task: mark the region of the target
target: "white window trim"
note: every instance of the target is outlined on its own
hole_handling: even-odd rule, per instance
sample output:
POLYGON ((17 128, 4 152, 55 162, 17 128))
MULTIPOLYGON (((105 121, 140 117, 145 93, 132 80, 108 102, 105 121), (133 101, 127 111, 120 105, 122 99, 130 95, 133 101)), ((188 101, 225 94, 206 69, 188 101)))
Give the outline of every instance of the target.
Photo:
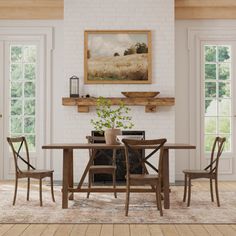
MULTIPOLYGON (((27 39, 37 40, 43 43, 45 55, 44 58, 40 58, 43 63, 40 65, 44 67, 44 74, 39 75, 43 77, 43 81, 44 81, 42 90, 44 91, 44 99, 43 104, 45 105, 41 108, 43 112, 43 132, 42 143, 51 143, 52 141, 52 96, 53 98, 52 89, 52 52, 54 47, 53 36, 53 27, 0 27, 0 35, 1 41, 14 40, 12 41, 18 40, 22 40, 27 39)), ((42 150, 43 156, 39 158, 44 158, 42 168, 52 168, 53 162, 52 156, 50 151, 48 152, 42 150)), ((0 178, 3 178, 4 158, 0 158, 0 164, 2 167, 1 174, 0 178)), ((2 138, 3 142, 6 142, 5 137, 2 138)), ((4 80, 0 74, 0 80, 2 79, 4 83, 4 80)), ((4 122, 4 115, 3 117, 3 124, 4 122)), ((4 100, 3 103, 4 106, 4 100)), ((1 103, 0 106, 1 109, 1 103)))
MULTIPOLYGON (((188 39, 189 61, 189 143, 195 143, 197 147, 196 153, 190 153, 190 168, 201 168, 201 158, 198 158, 202 155, 202 151, 200 148, 202 143, 201 136, 201 118, 200 120, 202 104, 201 87, 201 43, 204 41, 213 41, 236 42, 236 28, 234 27, 225 28, 217 27, 212 27, 208 28, 205 27, 201 28, 188 28, 188 39)), ((221 174, 231 174, 232 178, 236 177, 232 175, 233 173, 233 165, 232 158, 227 156, 223 157, 228 159, 230 167, 229 170, 221 174)), ((235 87, 235 84, 231 85, 235 87)))

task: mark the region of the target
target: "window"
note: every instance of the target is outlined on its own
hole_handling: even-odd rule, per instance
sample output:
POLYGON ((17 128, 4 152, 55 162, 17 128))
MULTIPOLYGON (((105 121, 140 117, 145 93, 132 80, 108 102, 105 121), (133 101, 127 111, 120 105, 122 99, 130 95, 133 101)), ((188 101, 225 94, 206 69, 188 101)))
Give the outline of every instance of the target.
POLYGON ((30 151, 35 151, 36 143, 35 136, 36 128, 36 97, 37 63, 37 49, 36 45, 10 45, 10 136, 18 136, 22 135, 26 137, 30 151))
POLYGON ((232 119, 231 106, 232 102, 231 83, 232 78, 231 71, 231 45, 204 45, 204 102, 205 106, 204 121, 204 144, 205 152, 211 152, 212 145, 216 136, 223 136, 227 139, 224 151, 231 152, 232 134, 232 119))

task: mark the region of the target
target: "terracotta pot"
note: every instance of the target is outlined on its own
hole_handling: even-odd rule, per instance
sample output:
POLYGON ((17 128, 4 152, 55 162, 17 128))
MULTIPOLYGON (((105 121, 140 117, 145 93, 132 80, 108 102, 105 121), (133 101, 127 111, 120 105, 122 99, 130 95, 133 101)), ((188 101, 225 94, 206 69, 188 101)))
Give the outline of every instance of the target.
POLYGON ((106 129, 104 133, 106 144, 119 144, 116 140, 116 136, 119 135, 123 134, 122 133, 120 129, 110 128, 108 129, 106 129))

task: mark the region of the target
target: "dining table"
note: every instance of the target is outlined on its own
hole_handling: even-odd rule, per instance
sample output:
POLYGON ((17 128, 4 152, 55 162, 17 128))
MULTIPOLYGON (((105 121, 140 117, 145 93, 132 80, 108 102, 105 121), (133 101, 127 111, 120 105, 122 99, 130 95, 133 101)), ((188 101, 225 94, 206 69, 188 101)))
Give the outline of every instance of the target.
MULTIPOLYGON (((96 187, 89 189, 83 185, 85 179, 90 167, 93 163, 93 158, 89 158, 87 165, 82 175, 78 185, 74 187, 74 183, 73 162, 74 158, 73 151, 77 149, 82 149, 93 150, 94 156, 97 150, 103 150, 108 149, 112 150, 125 149, 125 146, 122 144, 116 144, 112 145, 104 143, 54 143, 50 144, 42 145, 42 149, 58 149, 63 150, 62 181, 62 208, 67 210, 68 206, 68 200, 74 200, 74 193, 79 192, 115 192, 126 192, 126 186, 116 188, 106 187, 96 187)), ((165 210, 170 208, 170 192, 169 169, 169 151, 179 149, 194 149, 197 147, 195 145, 179 143, 167 143, 164 145, 163 168, 163 176, 162 185, 164 206, 165 210)), ((136 187, 131 189, 131 192, 153 192, 156 190, 152 188, 140 188, 136 187)), ((146 146, 144 147, 139 146, 136 148, 153 149, 153 148, 150 144, 149 147, 146 146)), ((80 158, 77 155, 76 158, 80 158)))

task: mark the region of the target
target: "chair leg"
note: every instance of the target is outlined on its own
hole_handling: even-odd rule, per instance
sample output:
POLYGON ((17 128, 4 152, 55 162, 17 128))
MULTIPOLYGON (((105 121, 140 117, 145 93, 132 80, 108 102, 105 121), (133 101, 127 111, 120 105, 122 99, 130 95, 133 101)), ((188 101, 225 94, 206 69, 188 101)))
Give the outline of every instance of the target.
POLYGON ((27 178, 27 201, 29 201, 30 185, 30 178, 27 178))
POLYGON ((156 187, 156 193, 157 207, 160 212, 160 216, 163 216, 162 204, 161 199, 161 188, 159 183, 156 187))
POLYGON ((89 172, 88 185, 87 199, 88 197, 89 199, 90 193, 91 184, 92 180, 92 176, 91 172, 89 172))
POLYGON ((187 206, 189 207, 190 206, 191 192, 191 178, 189 175, 188 185, 189 183, 188 188, 188 199, 187 206))
POLYGON ((187 176, 185 173, 185 180, 184 185, 184 189, 183 202, 187 201, 186 200, 187 186, 187 176))
POLYGON ((125 216, 128 216, 129 205, 130 191, 130 187, 129 184, 126 188, 126 196, 125 211, 125 216))
POLYGON ((55 202, 54 192, 53 187, 53 175, 52 173, 50 177, 51 181, 51 193, 53 202, 55 202))
POLYGON ((214 202, 213 189, 212 177, 211 179, 210 177, 210 187, 211 197, 211 201, 214 202))
POLYGON ((40 177, 39 182, 39 192, 40 202, 40 206, 42 206, 42 180, 40 177))
POLYGON ((15 183, 15 188, 13 201, 13 205, 15 205, 16 198, 17 192, 18 183, 18 179, 16 176, 15 183))
POLYGON ((217 202, 217 206, 220 207, 219 195, 218 188, 218 180, 216 176, 215 181, 215 186, 216 196, 217 202))
MULTIPOLYGON (((115 191, 116 187, 116 175, 115 170, 112 175, 113 181, 113 188, 115 191)), ((115 198, 117 198, 117 194, 114 190, 114 194, 115 198)))

